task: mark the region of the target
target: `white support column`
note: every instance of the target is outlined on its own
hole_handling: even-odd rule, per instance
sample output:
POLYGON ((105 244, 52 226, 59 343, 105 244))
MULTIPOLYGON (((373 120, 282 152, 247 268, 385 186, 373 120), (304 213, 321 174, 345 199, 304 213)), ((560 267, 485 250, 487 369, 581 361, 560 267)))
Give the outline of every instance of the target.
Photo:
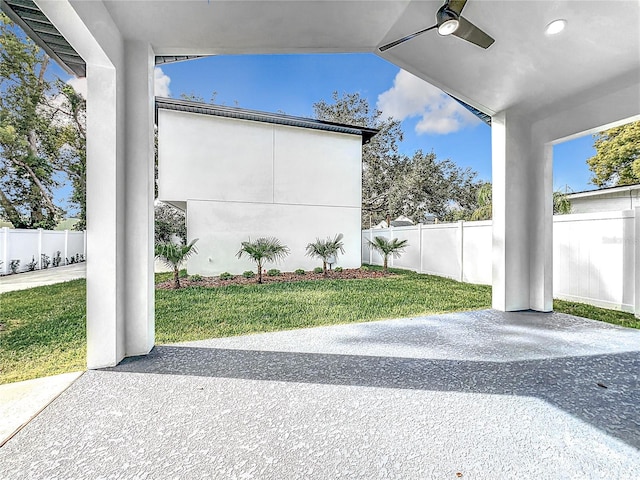
POLYGON ((38 6, 87 63, 87 252, 87 366, 92 369, 116 365, 125 356, 125 299, 127 290, 131 288, 125 282, 126 251, 125 244, 125 139, 127 132, 125 109, 124 49, 122 36, 103 2, 73 2, 54 0, 35 0, 38 6))
POLYGON ((532 192, 531 190, 532 203, 535 207, 531 209, 530 228, 530 309, 543 312, 549 312, 553 310, 553 175, 552 171, 553 157, 553 144, 545 143, 534 135, 531 147, 531 166, 530 173, 532 192))
POLYGON ((125 250, 124 245, 125 220, 124 215, 124 160, 123 135, 125 130, 123 110, 124 99, 116 68, 87 64, 87 81, 88 92, 87 105, 87 259, 87 368, 98 368, 116 365, 124 356, 124 299, 126 288, 124 281, 125 250))
POLYGON ((153 248, 154 226, 154 146, 153 129, 154 107, 154 53, 148 43, 129 41, 125 43, 126 120, 127 124, 125 178, 125 227, 126 261, 124 265, 126 290, 125 317, 125 356, 130 356, 146 354, 153 348, 155 335, 154 311, 154 263, 153 248))
POLYGON ((492 301, 493 308, 505 311, 532 309, 549 312, 552 308, 552 212, 550 208, 552 183, 551 172, 551 156, 543 143, 534 140, 532 126, 525 115, 519 116, 513 112, 505 111, 492 117, 493 233, 493 278, 492 301))

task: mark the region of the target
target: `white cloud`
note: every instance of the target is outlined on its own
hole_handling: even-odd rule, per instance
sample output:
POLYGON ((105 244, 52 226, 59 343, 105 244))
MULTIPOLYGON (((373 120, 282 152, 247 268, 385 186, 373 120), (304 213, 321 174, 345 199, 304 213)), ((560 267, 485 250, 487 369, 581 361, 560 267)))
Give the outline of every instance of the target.
POLYGON ((86 99, 87 97, 87 82, 86 77, 81 77, 79 78, 75 77, 71 77, 66 83, 72 86, 77 93, 86 99))
POLYGON ((402 121, 410 117, 421 116, 414 130, 419 134, 446 134, 455 132, 467 126, 479 124, 480 120, 456 101, 436 87, 406 71, 400 70, 396 76, 392 87, 378 96, 377 108, 382 111, 385 118, 390 116, 397 120, 402 121))
MULTIPOLYGON (((169 86, 171 81, 170 77, 163 72, 161 68, 155 66, 154 71, 154 88, 156 96, 169 97, 171 94, 169 86)), ((66 82, 74 88, 76 92, 83 96, 86 100, 87 94, 87 79, 84 77, 79 78, 73 77, 66 82)))
POLYGON ((161 68, 155 66, 154 71, 154 84, 155 96, 166 97, 170 97, 171 95, 169 85, 171 81, 170 77, 163 72, 161 68))

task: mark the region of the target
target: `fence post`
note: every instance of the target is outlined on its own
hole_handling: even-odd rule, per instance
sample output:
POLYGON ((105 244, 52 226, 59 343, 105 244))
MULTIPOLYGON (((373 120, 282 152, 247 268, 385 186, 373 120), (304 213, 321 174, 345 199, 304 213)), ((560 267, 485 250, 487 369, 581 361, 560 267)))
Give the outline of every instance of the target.
POLYGON ((457 234, 458 248, 459 272, 459 281, 464 283, 464 220, 458 220, 458 230, 457 234))
MULTIPOLYGON (((370 243, 369 245, 368 243, 369 257, 369 265, 373 265, 373 253, 372 255, 373 250, 370 243)), ((369 230, 369 241, 372 242, 373 240, 373 231, 371 227, 369 230)))
POLYGON ((65 230, 64 245, 64 252, 63 257, 65 260, 65 265, 67 264, 68 252, 68 244, 69 230, 65 230))
POLYGON ((85 229, 83 232, 83 255, 85 262, 87 259, 87 232, 85 229))
POLYGON ((10 260, 8 257, 9 227, 3 227, 2 229, 3 243, 3 247, 2 256, 1 260, 3 261, 2 266, 2 274, 9 274, 9 266, 10 260))
POLYGON ((42 264, 43 242, 43 230, 42 228, 38 228, 38 254, 37 261, 38 269, 42 269, 42 264))
MULTIPOLYGON (((393 226, 389 226, 389 241, 392 242, 394 238, 393 230, 393 226)), ((394 265, 394 257, 392 254, 390 258, 390 263, 389 267, 393 267, 394 265)))
POLYGON ((636 318, 640 318, 640 207, 635 207, 634 210, 634 231, 633 229, 634 236, 633 240, 635 261, 634 270, 634 314, 636 318))
POLYGON ((419 251, 419 268, 418 272, 422 274, 423 272, 423 245, 422 238, 423 234, 422 229, 423 231, 423 225, 422 223, 418 223, 418 229, 419 251))

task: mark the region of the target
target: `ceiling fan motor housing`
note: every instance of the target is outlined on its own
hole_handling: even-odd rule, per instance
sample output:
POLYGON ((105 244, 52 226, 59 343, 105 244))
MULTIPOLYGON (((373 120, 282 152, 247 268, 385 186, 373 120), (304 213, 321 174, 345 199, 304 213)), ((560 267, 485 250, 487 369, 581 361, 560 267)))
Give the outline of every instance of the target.
POLYGON ((449 35, 455 32, 459 25, 459 15, 448 7, 448 4, 444 4, 437 12, 436 15, 436 21, 438 29, 438 33, 441 35, 449 35))

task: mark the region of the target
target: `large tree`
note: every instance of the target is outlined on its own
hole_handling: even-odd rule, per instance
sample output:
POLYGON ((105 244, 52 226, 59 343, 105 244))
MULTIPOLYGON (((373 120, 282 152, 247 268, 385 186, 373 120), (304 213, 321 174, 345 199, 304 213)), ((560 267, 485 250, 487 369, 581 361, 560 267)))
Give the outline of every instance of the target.
POLYGON ((14 26, 4 14, 0 14, 0 115, 0 215, 11 222, 16 228, 53 228, 57 223, 63 211, 53 203, 53 190, 58 187, 53 160, 56 155, 56 137, 49 113, 43 106, 46 98, 52 91, 51 84, 44 77, 50 59, 29 39, 18 36, 14 26))
POLYGON ((462 169, 449 159, 439 161, 433 151, 427 154, 418 149, 411 158, 405 157, 398 168, 394 183, 391 187, 389 199, 389 215, 395 217, 401 214, 418 221, 423 221, 428 213, 434 215, 439 219, 446 221, 465 217, 470 215, 477 207, 476 192, 480 184, 476 179, 477 173, 469 169, 462 169))
POLYGON ((80 221, 76 224, 75 229, 86 229, 85 199, 86 195, 85 169, 86 161, 86 102, 72 87, 58 79, 48 80, 47 70, 51 60, 36 44, 18 30, 4 14, 0 14, 0 147, 0 216, 11 222, 17 228, 54 228, 65 212, 55 203, 54 191, 64 183, 67 176, 72 186, 70 203, 75 205, 79 212, 80 221))
POLYGON ((55 164, 58 169, 65 172, 72 186, 72 192, 70 201, 78 210, 78 221, 73 228, 77 230, 86 230, 86 101, 73 87, 58 80, 56 84, 59 93, 50 107, 56 117, 52 123, 58 131, 58 153, 55 164))
POLYGON ((587 163, 593 174, 590 182, 599 187, 619 186, 640 183, 640 121, 636 121, 598 133, 594 135, 596 155, 588 159, 587 163))

